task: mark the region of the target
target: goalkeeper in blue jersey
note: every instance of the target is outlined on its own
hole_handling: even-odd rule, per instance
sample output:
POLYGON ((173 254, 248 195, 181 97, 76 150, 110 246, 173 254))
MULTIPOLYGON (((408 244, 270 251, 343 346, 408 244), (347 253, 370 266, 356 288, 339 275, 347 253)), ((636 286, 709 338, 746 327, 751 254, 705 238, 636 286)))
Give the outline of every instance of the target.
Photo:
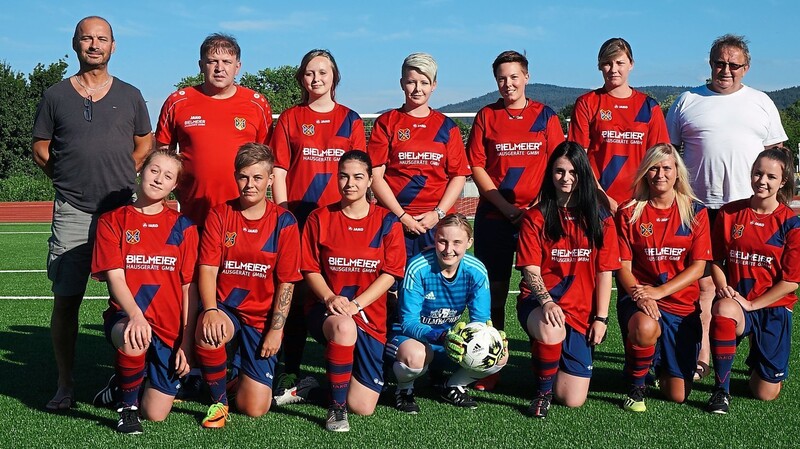
POLYGON ((386 347, 386 356, 393 362, 392 369, 397 379, 396 408, 405 413, 415 414, 420 410, 413 397, 414 380, 426 373, 429 367, 438 372, 446 370, 455 371, 441 388, 441 397, 445 401, 459 407, 477 408, 476 402, 466 391, 466 385, 497 372, 505 365, 508 357, 507 343, 503 333, 504 345, 502 358, 496 365, 485 371, 468 370, 457 365, 464 353, 464 342, 459 333, 465 324, 459 321, 464 311, 468 309, 470 322, 489 322, 491 301, 486 267, 475 257, 466 253, 473 243, 473 228, 462 214, 450 214, 438 222, 434 238, 436 247, 425 250, 409 260, 402 287, 399 292, 399 323, 393 326, 386 347))

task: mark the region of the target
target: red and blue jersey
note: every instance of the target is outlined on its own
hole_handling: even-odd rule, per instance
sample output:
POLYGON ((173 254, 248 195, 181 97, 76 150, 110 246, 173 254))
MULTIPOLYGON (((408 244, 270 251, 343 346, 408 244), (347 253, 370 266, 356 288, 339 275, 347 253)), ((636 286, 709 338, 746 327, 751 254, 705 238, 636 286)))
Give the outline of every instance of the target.
MULTIPOLYGON (((612 216, 606 213, 602 220, 603 232, 603 248, 594 248, 568 207, 559 209, 559 216, 565 236, 557 241, 552 241, 545 236, 545 222, 539 206, 527 210, 521 222, 516 263, 518 270, 528 266, 538 266, 545 286, 553 299, 561 308, 570 327, 582 333, 587 332, 596 301, 596 275, 601 272, 619 270, 620 264, 617 235, 612 216)), ((520 284, 519 301, 526 300, 531 293, 530 287, 523 279, 520 284)))
MULTIPOLYGON (((749 207, 749 198, 727 204, 722 207, 716 219, 712 241, 714 259, 725 261, 728 284, 734 287, 745 298, 752 300, 762 295, 778 281, 800 282, 800 218, 787 206, 781 204, 769 215, 757 214, 749 207)), ((797 295, 793 291, 769 306, 791 308, 797 300, 797 295)))
POLYGON ((669 137, 663 113, 655 99, 635 90, 629 98, 617 98, 610 95, 601 88, 582 95, 576 100, 569 128, 569 140, 576 141, 586 149, 593 170, 602 187, 608 195, 620 204, 632 197, 632 186, 635 175, 647 149, 658 143, 669 143, 669 137))
POLYGON ((200 248, 199 264, 219 267, 217 279, 217 301, 226 305, 244 323, 259 330, 263 330, 271 312, 276 287, 283 283, 289 283, 301 280, 300 267, 300 247, 299 232, 296 220, 288 210, 267 201, 265 214, 258 220, 250 220, 243 216, 237 199, 226 202, 211 209, 203 233, 200 248))
POLYGON ((454 121, 432 108, 428 117, 416 118, 396 109, 387 112, 378 117, 373 126, 368 146, 368 152, 375 166, 386 165, 384 178, 400 204, 409 215, 416 215, 433 210, 443 196, 449 180, 456 176, 466 176, 471 174, 467 161, 463 141, 458 127, 454 121))
MULTIPOLYGON (((525 109, 507 111, 501 98, 496 103, 485 106, 478 113, 473 124, 467 146, 467 156, 471 166, 484 168, 501 195, 510 203, 519 208, 527 208, 538 194, 541 186, 549 156, 556 146, 564 141, 564 134, 557 115, 549 106, 528 99, 525 109)), ((491 203, 481 198, 477 211, 499 218, 503 217, 491 203)))
MULTIPOLYGON (((351 300, 363 293, 383 272, 401 279, 404 274, 406 258, 405 243, 400 222, 394 214, 379 206, 370 205, 369 215, 361 219, 351 219, 343 213, 339 204, 335 203, 312 211, 303 233, 302 250, 302 271, 321 274, 332 291, 351 300)), ((366 332, 382 343, 386 341, 386 292, 364 309, 366 322, 360 313, 352 316, 356 324, 366 332)), ((313 304, 315 298, 306 304, 308 310, 313 304)))
POLYGON ((203 94, 201 85, 180 89, 169 96, 162 106, 155 136, 158 143, 177 146, 183 156, 183 170, 176 192, 184 213, 202 227, 209 209, 213 206, 238 197, 238 189, 233 175, 235 154, 240 146, 248 142, 267 143, 272 129, 272 111, 264 95, 238 85, 232 98, 218 99, 203 94))
POLYGON ((337 103, 332 111, 325 113, 316 112, 306 105, 298 105, 285 110, 280 116, 272 136, 271 144, 276 160, 275 166, 287 171, 286 181, 288 204, 288 208, 299 221, 301 227, 313 209, 338 201, 339 197, 337 183, 338 161, 345 152, 353 149, 366 150, 365 134, 363 121, 357 113, 337 103))
MULTIPOLYGON (((197 258, 198 238, 197 228, 190 219, 165 206, 161 213, 153 215, 146 215, 137 211, 133 206, 128 205, 103 214, 98 221, 91 269, 95 280, 106 281, 106 271, 123 268, 127 287, 155 334, 169 346, 173 346, 180 335, 182 328, 183 297, 182 286, 192 282, 197 258)), ((123 310, 111 297, 109 307, 104 313, 105 318, 123 310)))
MULTIPOLYGON (((640 284, 658 286, 666 283, 682 272, 695 260, 711 260, 711 244, 707 211, 704 205, 697 202, 693 203, 695 214, 695 223, 689 227, 682 225, 676 202, 669 209, 657 209, 646 203, 642 214, 636 222, 631 221, 635 202, 632 201, 620 207, 615 218, 619 236, 619 246, 620 256, 623 261, 631 261, 631 272, 640 284)), ((659 308, 675 315, 686 316, 695 311, 699 297, 699 285, 696 280, 686 287, 657 301, 659 308)))

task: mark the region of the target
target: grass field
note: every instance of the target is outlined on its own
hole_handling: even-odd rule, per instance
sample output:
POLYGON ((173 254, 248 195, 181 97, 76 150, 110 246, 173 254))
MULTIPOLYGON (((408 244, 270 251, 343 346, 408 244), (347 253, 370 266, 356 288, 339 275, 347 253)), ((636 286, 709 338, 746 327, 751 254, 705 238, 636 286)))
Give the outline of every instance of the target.
MULTIPOLYGON (((192 402, 179 403, 165 423, 144 423, 145 434, 138 436, 120 436, 113 430, 118 415, 113 411, 91 407, 90 400, 112 372, 113 350, 103 337, 101 313, 107 305, 104 299, 86 299, 82 308, 77 364, 77 408, 62 414, 46 413, 44 405, 54 392, 56 378, 49 333, 50 300, 9 298, 14 297, 50 297, 49 286, 44 272, 9 272, 17 270, 43 270, 49 226, 45 225, 0 225, 0 376, 0 448, 25 447, 363 447, 375 448, 482 447, 660 448, 683 447, 713 448, 730 447, 794 447, 800 426, 800 389, 798 385, 798 326, 794 325, 790 378, 778 400, 767 404, 748 397, 745 367, 746 341, 739 348, 732 381, 733 403, 729 416, 712 415, 702 411, 713 384, 711 377, 698 384, 685 405, 664 402, 657 393, 647 399, 648 412, 640 414, 625 413, 618 404, 626 388, 622 380, 622 348, 615 316, 612 311, 609 339, 595 352, 594 376, 587 405, 575 410, 554 405, 545 421, 529 419, 522 413, 532 396, 528 342, 516 322, 512 295, 509 300, 507 329, 511 346, 511 360, 502 373, 502 381, 495 393, 474 393, 480 403, 478 410, 460 410, 438 402, 433 391, 421 383, 417 391, 422 412, 414 417, 400 414, 383 398, 373 417, 351 417, 351 433, 335 435, 324 431, 325 404, 315 403, 278 408, 256 420, 235 414, 227 427, 219 431, 204 431, 198 426, 208 405, 192 402)), ((323 381, 322 352, 319 344, 308 342, 306 371, 323 381)), ((87 296, 104 296, 104 285, 91 281, 87 296)))

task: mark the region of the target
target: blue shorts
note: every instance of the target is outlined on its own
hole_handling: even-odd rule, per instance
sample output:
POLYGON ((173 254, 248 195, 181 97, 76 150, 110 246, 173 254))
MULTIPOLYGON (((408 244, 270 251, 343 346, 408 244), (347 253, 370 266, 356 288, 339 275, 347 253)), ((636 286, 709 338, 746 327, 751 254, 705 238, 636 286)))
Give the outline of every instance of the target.
MULTIPOLYGON (((145 375, 148 381, 147 387, 155 389, 167 395, 172 396, 176 395, 181 385, 179 379, 174 372, 175 360, 174 350, 163 342, 154 332, 150 344, 146 353, 146 367, 145 375)), ((111 330, 120 320, 128 316, 121 312, 117 312, 104 321, 104 328, 106 339, 111 343, 111 330)))
POLYGON ((427 249, 435 246, 434 236, 436 228, 435 227, 420 235, 408 233, 404 233, 406 249, 406 254, 407 260, 427 249))
MULTIPOLYGON (((425 341, 420 341, 426 348, 431 350, 433 354, 433 359, 428 366, 431 371, 439 373, 447 372, 455 372, 461 367, 447 356, 445 347, 442 345, 432 344, 425 341)), ((390 333, 390 337, 386 345, 385 356, 387 362, 393 363, 396 359, 397 350, 401 344, 408 340, 412 340, 413 338, 400 333, 399 325, 395 325, 390 333)))
MULTIPOLYGON (((658 340, 653 365, 658 375, 665 374, 688 381, 692 381, 697 364, 702 336, 702 327, 698 310, 684 317, 660 310, 661 316, 659 320, 661 335, 658 340)), ((617 301, 617 311, 624 342, 627 338, 628 330, 628 322, 639 309, 630 297, 626 296, 617 301)))
POLYGON ((262 332, 254 327, 243 324, 239 319, 224 303, 218 302, 216 307, 228 316, 234 325, 234 334, 230 342, 238 338, 238 346, 234 355, 234 364, 241 374, 245 374, 250 378, 270 388, 272 388, 277 362, 277 356, 275 355, 265 358, 260 356, 260 346, 266 333, 266 329, 262 332))
POLYGON ((792 323, 792 312, 784 307, 771 307, 749 312, 743 311, 745 318, 745 327, 743 335, 738 339, 737 343, 744 337, 752 335, 748 357, 746 361, 751 370, 755 370, 762 379, 771 383, 779 383, 788 377, 792 323))
MULTIPOLYGON (((384 344, 357 326, 357 335, 351 376, 361 384, 378 393, 382 391, 384 384, 383 361, 384 344)), ((308 313, 306 317, 310 335, 320 344, 327 345, 327 341, 322 330, 323 322, 328 318, 324 304, 317 302, 308 313)))
POLYGON ((485 218, 485 214, 478 213, 475 218, 474 240, 475 244, 474 255, 483 262, 486 267, 490 282, 496 281, 509 282, 514 264, 514 258, 517 247, 519 233, 519 229, 509 221, 504 219, 485 218))
MULTIPOLYGON (((562 353, 559 365, 559 370, 571 375, 584 378, 591 378, 593 369, 593 357, 594 347, 589 344, 587 335, 581 333, 570 326, 566 325, 566 335, 565 339, 562 343, 562 353)), ((519 323, 528 336, 529 340, 533 340, 533 336, 528 333, 527 324, 528 318, 532 312, 540 306, 539 302, 533 299, 529 300, 518 301, 517 306, 517 315, 519 323)))

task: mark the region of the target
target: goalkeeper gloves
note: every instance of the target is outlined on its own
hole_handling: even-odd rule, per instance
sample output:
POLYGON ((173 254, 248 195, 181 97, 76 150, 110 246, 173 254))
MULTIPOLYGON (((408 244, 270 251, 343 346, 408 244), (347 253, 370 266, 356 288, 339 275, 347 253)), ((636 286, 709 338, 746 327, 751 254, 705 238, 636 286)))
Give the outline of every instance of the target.
MULTIPOLYGON (((509 348, 509 344, 506 333, 502 330, 498 330, 498 332, 502 340, 503 345, 503 349, 501 358, 506 357, 508 354, 509 348)), ((494 327, 492 322, 491 319, 486 322, 487 327, 494 327)))
POLYGON ((465 344, 464 340, 460 334, 461 332, 467 325, 463 322, 458 322, 454 327, 447 331, 445 338, 445 349, 447 354, 450 359, 457 363, 460 363, 463 357, 465 350, 465 344))

